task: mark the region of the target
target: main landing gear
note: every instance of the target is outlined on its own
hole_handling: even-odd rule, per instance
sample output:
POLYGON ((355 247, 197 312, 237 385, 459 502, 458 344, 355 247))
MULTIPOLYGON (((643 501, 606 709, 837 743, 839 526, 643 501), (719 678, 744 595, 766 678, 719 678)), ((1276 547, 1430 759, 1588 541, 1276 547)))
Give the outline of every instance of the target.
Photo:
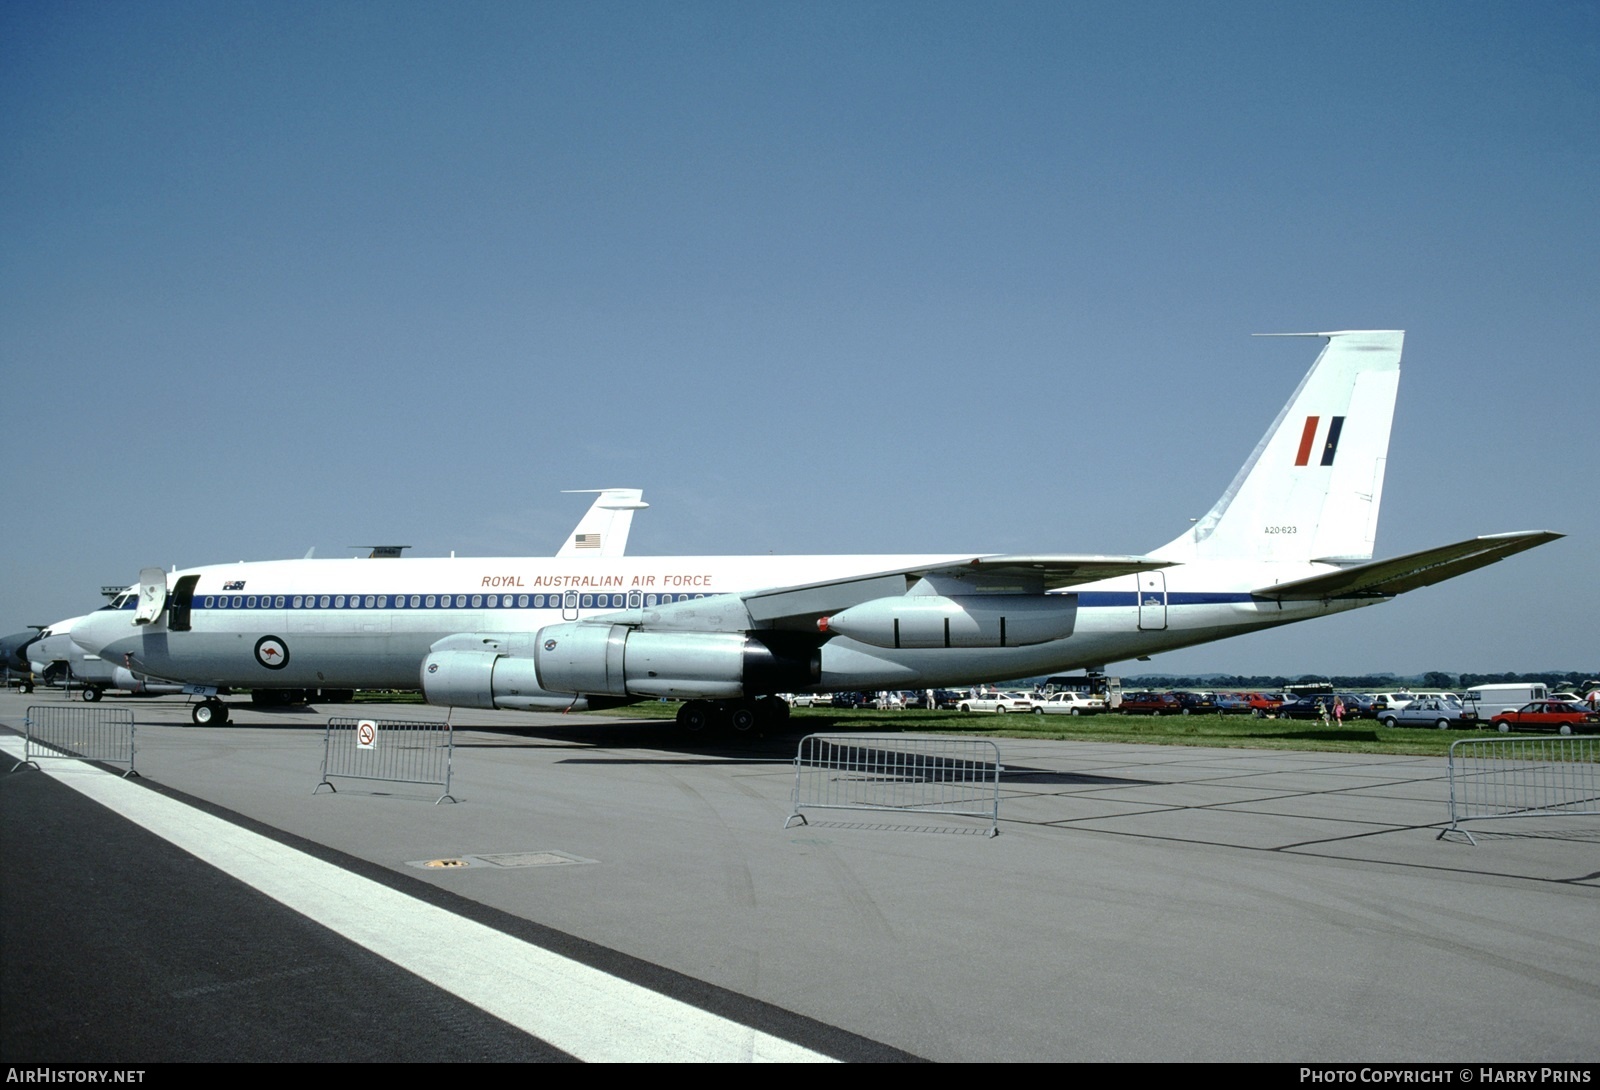
POLYGON ((689 700, 678 710, 676 722, 684 731, 697 734, 726 731, 739 735, 783 727, 789 719, 789 704, 775 695, 730 701, 689 700))
POLYGON ((195 725, 204 726, 218 726, 227 724, 229 720, 229 712, 228 705, 215 698, 207 698, 191 707, 191 717, 195 725))

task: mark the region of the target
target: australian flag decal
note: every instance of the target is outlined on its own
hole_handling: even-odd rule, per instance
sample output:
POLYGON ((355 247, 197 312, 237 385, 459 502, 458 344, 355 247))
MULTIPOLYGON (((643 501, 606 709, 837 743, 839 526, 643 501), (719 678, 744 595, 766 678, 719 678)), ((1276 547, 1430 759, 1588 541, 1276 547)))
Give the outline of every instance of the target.
POLYGON ((1308 466, 1321 438, 1319 466, 1329 466, 1333 464, 1345 416, 1336 416, 1329 418, 1325 428, 1321 426, 1321 417, 1308 415, 1305 422, 1295 462, 1296 466, 1308 466))

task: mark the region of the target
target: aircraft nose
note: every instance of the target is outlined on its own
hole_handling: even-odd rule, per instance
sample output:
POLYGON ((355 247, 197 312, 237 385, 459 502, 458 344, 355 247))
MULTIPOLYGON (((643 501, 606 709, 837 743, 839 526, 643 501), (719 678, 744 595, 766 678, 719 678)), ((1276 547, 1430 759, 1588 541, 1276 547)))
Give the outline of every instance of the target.
POLYGON ((130 634, 131 624, 130 616, 123 611, 102 610, 86 617, 73 626, 70 635, 73 643, 89 654, 96 655, 109 643, 120 636, 130 634))

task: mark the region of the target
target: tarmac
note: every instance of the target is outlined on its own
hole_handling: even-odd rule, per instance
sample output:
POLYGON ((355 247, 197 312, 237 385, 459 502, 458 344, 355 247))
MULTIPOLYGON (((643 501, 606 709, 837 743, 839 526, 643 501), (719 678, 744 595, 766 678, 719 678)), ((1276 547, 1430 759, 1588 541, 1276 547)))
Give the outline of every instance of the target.
MULTIPOLYGON (((444 709, 369 704, 282 710, 236 706, 229 726, 193 727, 182 699, 106 699, 96 707, 134 710, 137 778, 117 779, 126 766, 56 759, 0 776, 0 1058, 8 1062, 155 1062, 200 1059, 734 1059, 1591 1063, 1600 1055, 1600 817, 1568 816, 1487 823, 1439 840, 1449 816, 1446 761, 1434 758, 1001 739, 1000 836, 983 820, 924 814, 817 811, 788 829, 798 732, 741 740, 687 738, 666 721, 456 710, 450 803, 429 785, 345 779, 317 792, 329 715, 443 721, 444 709)), ((62 693, 0 694, 0 725, 21 734, 29 707, 63 703, 62 693)), ((0 732, 9 770, 22 739, 0 732)))

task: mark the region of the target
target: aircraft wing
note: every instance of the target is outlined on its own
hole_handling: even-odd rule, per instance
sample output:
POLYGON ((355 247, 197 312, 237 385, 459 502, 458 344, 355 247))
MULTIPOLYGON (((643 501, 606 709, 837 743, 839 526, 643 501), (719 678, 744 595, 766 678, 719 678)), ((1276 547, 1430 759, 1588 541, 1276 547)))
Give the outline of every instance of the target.
POLYGON ((684 631, 735 631, 751 628, 814 631, 817 619, 880 598, 899 597, 924 578, 941 581, 941 593, 1023 591, 1036 594, 1128 574, 1174 566, 1175 562, 1148 557, 1058 554, 1022 555, 994 554, 938 563, 933 565, 888 570, 810 583, 724 594, 602 615, 594 620, 684 631))
POLYGON ((1322 575, 1257 589, 1252 594, 1277 600, 1304 601, 1341 597, 1372 597, 1391 596, 1446 580, 1520 552, 1560 538, 1564 535, 1547 531, 1524 531, 1483 536, 1386 560, 1367 563, 1322 575))

